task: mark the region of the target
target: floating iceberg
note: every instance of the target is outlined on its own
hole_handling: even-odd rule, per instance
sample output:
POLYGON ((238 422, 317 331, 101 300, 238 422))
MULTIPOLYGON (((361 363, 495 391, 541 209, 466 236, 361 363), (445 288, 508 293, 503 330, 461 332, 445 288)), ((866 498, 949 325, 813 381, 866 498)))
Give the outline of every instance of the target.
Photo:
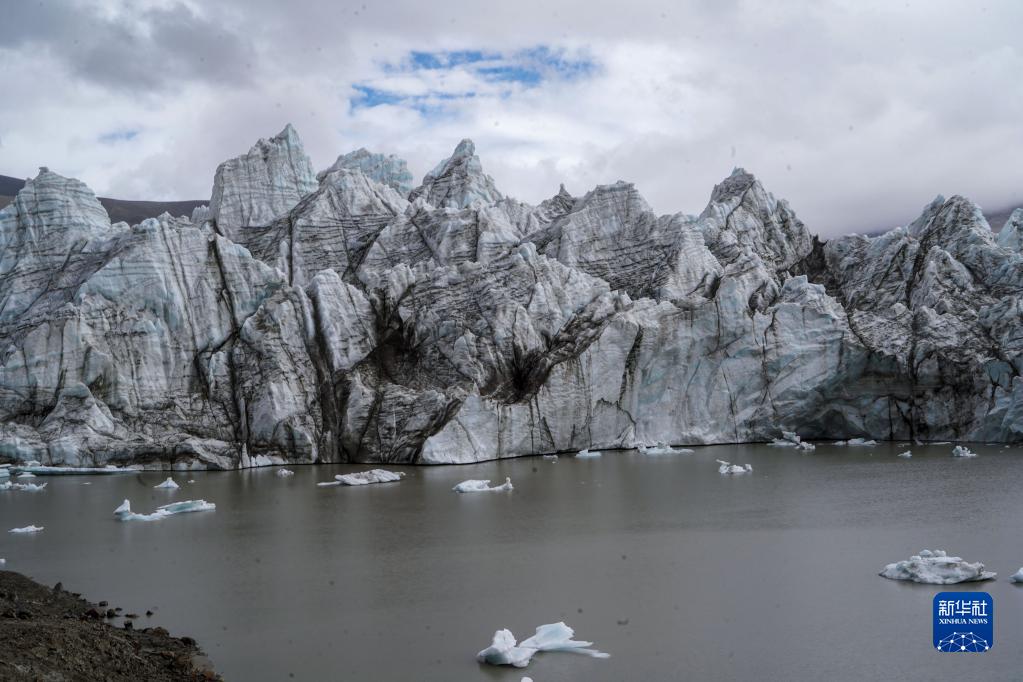
POLYGON ((0 466, 0 479, 5 479, 10 477, 10 464, 4 464, 0 466))
POLYGON ((597 458, 602 456, 602 451, 590 451, 589 449, 585 449, 578 452, 575 456, 577 458, 597 458))
POLYGON ((557 462, 558 460, 558 455, 556 454, 552 454, 550 455, 543 455, 543 459, 548 460, 553 462, 557 462))
POLYGON ((4 566, 6 563, 6 559, 4 558, 0 558, 0 566, 4 566))
POLYGON ((752 466, 748 463, 744 465, 732 464, 726 461, 718 459, 716 461, 720 464, 719 469, 719 473, 724 474, 740 474, 752 472, 752 466))
POLYGON ((1023 568, 1020 568, 1016 573, 1010 576, 1009 580, 1014 583, 1023 583, 1023 568))
POLYGON ((33 492, 37 492, 46 488, 46 483, 37 484, 29 483, 23 483, 7 481, 0 483, 0 490, 11 490, 33 492))
POLYGON ((510 478, 506 478, 505 483, 499 486, 490 487, 490 480, 466 480, 456 485, 452 490, 459 493, 478 492, 490 492, 513 491, 513 486, 510 478))
POLYGON ((977 457, 977 454, 973 452, 964 446, 958 445, 954 447, 952 453, 952 457, 963 458, 968 458, 977 457))
POLYGON ((36 475, 30 472, 24 471, 17 475, 18 479, 25 478, 32 478, 36 477, 36 475))
POLYGON ((187 500, 160 506, 152 514, 140 514, 131 511, 129 500, 125 499, 121 505, 114 512, 114 516, 120 521, 150 521, 159 520, 172 515, 192 512, 215 511, 215 504, 200 500, 187 500))
POLYGON ((876 440, 869 440, 862 438, 853 438, 846 441, 836 441, 833 445, 844 446, 876 446, 877 444, 876 440))
POLYGON ((369 471, 349 474, 337 475, 334 477, 341 485, 353 486, 400 481, 405 474, 404 472, 394 472, 382 469, 374 469, 369 471))
POLYGON ((276 471, 276 476, 280 478, 285 478, 289 477, 294 476, 294 471, 285 468, 281 468, 276 471))
POLYGON ((534 655, 541 651, 562 651, 578 653, 597 658, 608 658, 609 654, 589 648, 594 643, 573 640, 574 630, 563 622, 538 626, 535 634, 517 645, 513 634, 506 629, 496 631, 491 645, 477 654, 477 661, 493 665, 511 665, 517 667, 526 667, 534 655))
POLYGON ((950 584, 994 579, 996 573, 983 570, 985 564, 964 562, 961 557, 951 557, 943 550, 925 550, 909 559, 887 565, 879 575, 889 579, 931 584, 950 584))
POLYGON ((18 528, 14 528, 9 530, 10 533, 21 534, 30 534, 39 532, 45 529, 43 528, 45 527, 30 525, 29 526, 18 528))
POLYGON ((796 448, 807 451, 811 451, 815 450, 815 446, 808 442, 803 442, 798 434, 794 432, 782 431, 782 438, 774 440, 768 445, 774 447, 789 447, 796 448))
POLYGON ((694 450, 683 448, 674 448, 667 444, 662 442, 658 442, 651 446, 640 445, 636 448, 641 454, 653 456, 662 455, 685 454, 692 454, 694 450))
POLYGON ((110 474, 135 473, 139 470, 135 468, 124 468, 113 465, 109 465, 102 467, 80 467, 48 466, 42 465, 35 461, 22 466, 15 465, 13 468, 20 472, 26 472, 38 475, 81 475, 85 474, 89 475, 110 474))
POLYGON ((154 485, 154 489, 171 489, 175 490, 179 488, 179 485, 169 476, 165 481, 155 486, 154 485))
POLYGON ((897 454, 898 457, 906 458, 910 458, 913 456, 911 451, 905 451, 897 454))

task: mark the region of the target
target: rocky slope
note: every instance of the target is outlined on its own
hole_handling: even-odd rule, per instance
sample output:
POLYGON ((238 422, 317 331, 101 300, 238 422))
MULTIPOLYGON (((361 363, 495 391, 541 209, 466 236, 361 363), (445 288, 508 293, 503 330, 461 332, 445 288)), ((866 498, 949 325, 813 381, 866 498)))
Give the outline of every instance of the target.
POLYGON ((685 444, 770 440, 784 429, 811 438, 847 438, 1016 441, 1023 435, 1022 210, 996 239, 976 206, 962 197, 935 200, 912 225, 872 238, 852 236, 821 244, 790 209, 741 168, 716 186, 702 214, 655 216, 633 185, 619 181, 575 198, 564 189, 535 207, 504 196, 485 173, 471 141, 465 140, 414 189, 402 160, 358 149, 317 175, 291 126, 217 168, 210 205, 187 218, 164 215, 133 226, 112 222, 86 186, 43 169, 0 214, 0 458, 58 463, 233 468, 288 461, 465 462, 518 455, 667 442, 685 444))

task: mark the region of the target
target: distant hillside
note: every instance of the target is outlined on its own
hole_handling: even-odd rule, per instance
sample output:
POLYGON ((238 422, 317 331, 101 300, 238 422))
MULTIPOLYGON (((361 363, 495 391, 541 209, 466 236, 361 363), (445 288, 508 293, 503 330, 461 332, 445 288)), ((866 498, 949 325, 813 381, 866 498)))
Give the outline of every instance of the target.
MULTIPOLYGON (((136 224, 149 217, 155 217, 165 212, 175 216, 182 215, 190 216, 195 207, 208 203, 208 200, 167 201, 163 202, 151 201, 131 201, 100 197, 99 200, 106 210, 112 222, 124 221, 130 224, 136 224)), ((24 185, 26 181, 12 177, 0 175, 0 209, 7 205, 24 185)))

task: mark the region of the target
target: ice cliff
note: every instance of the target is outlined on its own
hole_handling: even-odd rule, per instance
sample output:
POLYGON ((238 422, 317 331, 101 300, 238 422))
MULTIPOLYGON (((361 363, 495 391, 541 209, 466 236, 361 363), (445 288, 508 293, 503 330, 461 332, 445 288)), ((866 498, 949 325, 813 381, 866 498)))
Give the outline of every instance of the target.
POLYGON ((702 214, 657 216, 629 182, 602 185, 577 198, 562 189, 535 207, 500 193, 467 139, 414 188, 404 160, 361 149, 316 175, 292 126, 216 169, 210 205, 188 217, 159 216, 135 225, 113 223, 88 187, 44 168, 0 214, 0 460, 71 466, 135 464, 156 468, 230 468, 291 462, 442 463, 639 445, 771 441, 786 431, 807 439, 896 439, 1015 442, 1023 436, 1023 254, 1023 212, 1017 211, 999 236, 992 233, 976 205, 961 197, 935 199, 915 222, 877 237, 849 236, 822 243, 750 174, 739 168, 715 187, 702 214))

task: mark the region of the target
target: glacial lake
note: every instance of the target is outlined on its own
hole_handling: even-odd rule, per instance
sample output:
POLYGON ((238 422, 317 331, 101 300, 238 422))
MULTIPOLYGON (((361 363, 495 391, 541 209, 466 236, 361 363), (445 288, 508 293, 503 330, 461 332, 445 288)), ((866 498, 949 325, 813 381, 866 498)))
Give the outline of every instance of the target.
POLYGON ((106 476, 37 477, 49 485, 43 493, 0 492, 0 555, 11 569, 138 613, 156 611, 136 626, 155 625, 196 638, 227 680, 515 681, 607 681, 710 680, 1019 679, 1023 666, 1023 589, 1006 580, 1023 564, 1023 454, 1017 448, 971 446, 979 458, 953 459, 950 446, 912 446, 912 459, 897 458, 903 443, 856 449, 820 443, 813 454, 758 445, 699 447, 693 455, 645 456, 632 451, 604 453, 601 458, 548 460, 537 457, 461 466, 401 469, 409 475, 402 482, 361 487, 316 487, 315 482, 371 467, 350 465, 292 466, 295 477, 279 479, 272 468, 234 472, 174 473, 180 491, 153 490, 167 472, 106 476), (931 601, 942 590, 988 590, 995 603, 994 647, 985 654, 942 654, 931 647, 931 601), (563 620, 612 658, 600 660, 564 653, 540 653, 526 670, 481 666, 474 657, 502 627, 525 639, 537 625, 563 620), (999 572, 996 581, 944 587, 893 582, 876 575, 887 564, 925 549, 941 548, 999 572), (117 522, 111 512, 127 497, 139 513, 174 500, 201 498, 217 503, 217 511, 176 516, 156 522, 117 522), (512 493, 455 494, 450 488, 466 478, 507 478, 516 486, 512 493), (716 458, 754 465, 752 474, 725 477, 717 472, 716 458), (17 537, 5 530, 31 524, 46 526, 40 534, 17 537))

